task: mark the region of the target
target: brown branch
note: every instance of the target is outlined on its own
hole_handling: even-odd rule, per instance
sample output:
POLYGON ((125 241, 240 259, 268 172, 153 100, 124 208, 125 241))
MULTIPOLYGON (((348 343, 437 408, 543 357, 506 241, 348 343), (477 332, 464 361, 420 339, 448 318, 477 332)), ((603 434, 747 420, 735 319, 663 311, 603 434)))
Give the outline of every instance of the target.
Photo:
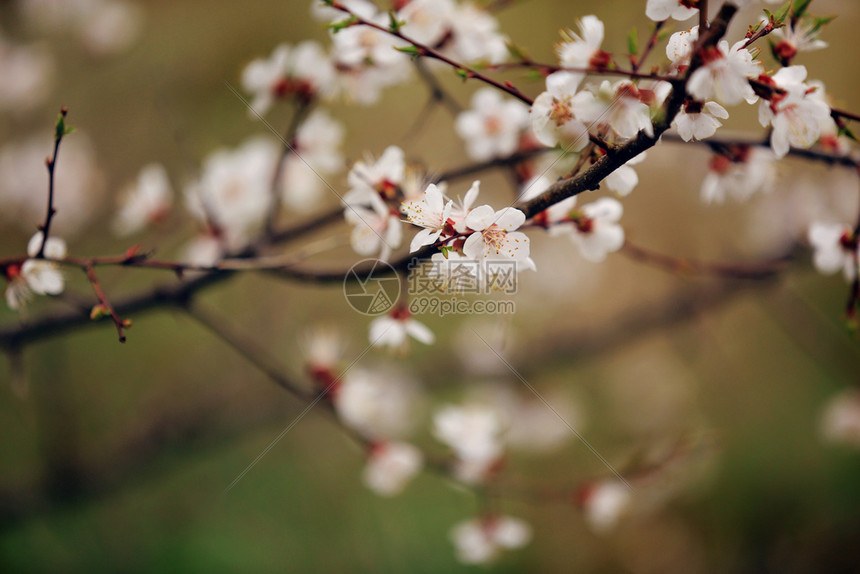
POLYGON ((831 115, 835 118, 842 118, 849 119, 855 121, 860 121, 860 114, 855 113, 835 108, 831 108, 831 115))
POLYGON ((700 34, 709 28, 710 24, 708 18, 708 0, 698 0, 699 20, 698 18, 699 26, 699 32, 700 34))
POLYGON ((126 343, 125 329, 130 326, 130 322, 122 319, 118 315, 108 299, 101 286, 92 264, 84 266, 85 273, 99 301, 99 305, 93 308, 90 317, 94 319, 101 317, 106 313, 110 316, 115 325, 120 343, 126 343))
POLYGON ((670 272, 685 275, 693 274, 700 275, 710 275, 728 278, 761 280, 770 278, 785 270, 788 262, 791 258, 790 254, 784 255, 776 259, 769 259, 762 262, 746 264, 709 262, 689 258, 677 257, 657 252, 637 245, 627 239, 621 249, 622 254, 635 261, 658 267, 670 272))
POLYGON ((656 22, 648 41, 642 53, 632 67, 632 72, 638 75, 638 72, 645 61, 658 42, 659 34, 665 24, 665 20, 660 22, 656 22))
POLYGON ((46 165, 48 172, 49 179, 47 205, 45 220, 39 227, 42 232, 42 241, 35 258, 43 258, 45 249, 50 233, 51 224, 56 213, 54 205, 55 187, 55 171, 60 145, 64 136, 68 133, 65 123, 65 119, 68 112, 64 106, 60 111, 55 129, 53 153, 51 157, 46 160, 46 165))

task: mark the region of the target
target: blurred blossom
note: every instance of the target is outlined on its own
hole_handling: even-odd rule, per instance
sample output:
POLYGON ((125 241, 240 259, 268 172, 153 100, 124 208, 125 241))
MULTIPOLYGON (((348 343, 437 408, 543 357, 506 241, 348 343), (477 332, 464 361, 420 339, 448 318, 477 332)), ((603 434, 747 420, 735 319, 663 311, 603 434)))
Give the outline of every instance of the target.
POLYGON ((329 195, 334 196, 328 186, 327 179, 340 171, 343 167, 344 161, 340 149, 344 136, 344 129, 341 123, 336 120, 323 110, 315 110, 299 127, 294 138, 293 151, 286 157, 282 173, 281 187, 284 206, 299 213, 307 213, 318 207, 322 199, 329 195))
POLYGON ((727 197, 740 201, 744 201, 754 194, 762 192, 766 193, 772 191, 776 176, 775 155, 768 149, 746 146, 737 146, 731 157, 721 154, 713 155, 701 187, 701 199, 706 203, 723 203, 727 197))
POLYGON ((834 396, 825 404, 821 416, 820 432, 823 439, 831 443, 847 445, 860 448, 860 391, 852 388, 843 391, 834 396))
POLYGON ((586 521, 591 529, 596 533, 603 534, 612 530, 629 508, 632 498, 632 493, 629 487, 620 482, 613 479, 594 483, 585 486, 580 494, 580 500, 586 521))
POLYGON ((135 183, 126 188, 120 200, 120 208, 113 222, 113 230, 115 234, 122 236, 135 234, 150 225, 157 224, 166 217, 173 203, 173 193, 167 172, 161 164, 150 164, 142 169, 135 183))
POLYGON ((212 229, 231 252, 245 247, 261 228, 272 202, 271 181, 279 154, 278 147, 271 139, 257 137, 250 139, 234 150, 219 150, 206 157, 199 180, 185 189, 186 206, 195 218, 212 229))
POLYGON ((458 460, 454 468, 455 475, 461 480, 468 483, 476 483, 484 481, 503 455, 502 422, 498 413, 490 407, 473 403, 464 406, 450 405, 443 406, 433 415, 433 436, 453 450, 458 460))
POLYGON ((513 154, 517 149, 521 132, 529 125, 529 109, 521 102, 510 98, 505 99, 498 90, 491 88, 481 88, 473 94, 471 101, 471 108, 460 113, 457 117, 455 127, 458 134, 465 142, 468 154, 473 160, 482 161, 513 154))
MULTIPOLYGON (((63 292, 64 286, 64 277, 62 271, 56 263, 42 259, 36 259, 42 246, 44 235, 40 230, 28 241, 27 252, 29 258, 20 267, 10 266, 6 271, 9 282, 5 294, 6 300, 9 307, 14 310, 19 310, 30 298, 33 293, 41 295, 57 295, 63 292)), ((61 260, 66 257, 67 249, 65 240, 52 236, 45 241, 44 254, 45 258, 61 260)))
POLYGON ((406 350, 410 337, 429 346, 435 342, 435 335, 426 325, 412 318, 408 309, 395 307, 390 314, 373 319, 369 327, 369 337, 371 345, 378 346, 386 346, 395 350, 406 350))
MULTIPOLYGON (((48 175, 45 165, 46 158, 50 156, 53 144, 52 139, 40 134, 18 143, 9 143, 0 149, 0 200, 3 206, 0 217, 28 232, 44 219, 48 192, 48 175)), ((89 139, 81 132, 76 130, 74 134, 64 139, 55 170, 55 207, 57 211, 52 230, 66 237, 74 236, 89 224, 100 204, 105 190, 105 178, 96 164, 95 155, 89 139)))
POLYGON ((331 372, 336 368, 346 347, 346 343, 342 335, 337 329, 327 326, 319 326, 307 331, 304 338, 300 343, 307 366, 312 371, 320 371, 331 372))
POLYGON ((38 45, 18 46, 6 41, 0 34, 0 79, 0 111, 20 112, 29 110, 42 104, 50 94, 55 66, 53 59, 43 46, 38 45))
POLYGON ((406 486, 421 470, 423 466, 423 456, 420 450, 410 444, 402 442, 381 442, 373 446, 367 463, 363 472, 363 480, 366 486, 381 496, 394 496, 401 493, 406 486))
POLYGON ((339 385, 334 391, 334 405, 337 413, 343 422, 367 438, 377 440, 402 438, 410 433, 418 421, 416 416, 420 413, 422 397, 420 389, 417 383, 407 375, 395 369, 387 368, 366 369, 354 368, 344 374, 339 385))
POLYGON ((466 564, 477 564, 488 563, 494 560, 502 549, 515 549, 523 547, 530 542, 532 534, 529 525, 518 519, 507 516, 489 516, 484 518, 478 518, 459 523, 451 531, 451 539, 455 547, 458 560, 466 564))

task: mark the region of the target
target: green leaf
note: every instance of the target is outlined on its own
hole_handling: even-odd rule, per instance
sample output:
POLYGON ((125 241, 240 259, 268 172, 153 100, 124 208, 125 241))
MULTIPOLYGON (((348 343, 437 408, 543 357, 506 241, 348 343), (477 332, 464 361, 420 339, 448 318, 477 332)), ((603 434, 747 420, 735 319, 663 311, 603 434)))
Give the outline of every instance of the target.
POLYGON ((66 125, 65 120, 66 114, 67 116, 67 112, 64 107, 59 114, 57 121, 55 125, 55 139, 58 140, 62 139, 65 136, 71 134, 74 130, 74 128, 66 125))
POLYGON ((852 131, 847 127, 839 127, 837 132, 838 136, 844 136, 856 142, 858 141, 856 137, 852 131))
POLYGON ((777 23, 783 23, 786 19, 792 6, 793 0, 787 0, 779 9, 774 16, 777 23))
POLYGON ((358 23, 358 19, 354 15, 350 15, 350 17, 340 21, 329 23, 327 27, 335 33, 352 26, 358 23))
POLYGON ((634 26, 631 30, 627 37, 628 51, 629 55, 636 55, 638 52, 638 35, 637 30, 634 26))
POLYGON ((459 68, 455 68, 455 73, 463 79, 464 81, 469 79, 470 76, 469 73, 464 70, 459 68))
POLYGON ((388 13, 389 17, 389 27, 391 32, 395 33, 399 33, 402 26, 406 25, 406 22, 397 20, 396 15, 394 11, 391 11, 388 13))
POLYGON ((792 18, 800 18, 805 12, 808 8, 812 0, 796 0, 792 10, 792 18))
POLYGON ((518 46, 510 42, 507 42, 506 45, 508 51, 512 58, 516 61, 524 61, 528 59, 528 57, 524 50, 518 46))

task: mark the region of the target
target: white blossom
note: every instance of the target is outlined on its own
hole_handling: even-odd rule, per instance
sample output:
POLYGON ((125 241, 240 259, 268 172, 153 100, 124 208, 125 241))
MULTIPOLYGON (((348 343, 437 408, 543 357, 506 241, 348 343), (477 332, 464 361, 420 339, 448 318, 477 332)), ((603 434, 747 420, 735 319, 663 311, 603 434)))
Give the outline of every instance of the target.
POLYGON ((518 267, 534 269, 534 263, 529 257, 529 239, 524 233, 516 231, 525 221, 525 216, 523 212, 510 206, 496 212, 489 205, 483 205, 471 210, 465 220, 465 225, 474 232, 467 238, 463 246, 463 253, 468 257, 476 261, 499 259, 510 259, 516 261, 518 267))
POLYGON ((824 407, 821 417, 820 428, 820 433, 823 439, 832 443, 849 445, 856 448, 860 446, 860 392, 856 389, 847 389, 831 398, 824 407))
POLYGON ((569 72, 556 72, 546 77, 546 90, 535 99, 530 112, 532 130, 539 142, 548 147, 552 147, 560 143, 574 151, 581 151, 588 142, 587 127, 579 117, 578 108, 593 96, 587 92, 576 93, 584 74, 569 72))
POLYGON ((382 195, 390 199, 395 196, 395 191, 404 181, 406 169, 405 155, 402 149, 396 146, 388 146, 377 161, 368 155, 364 161, 357 161, 348 174, 347 179, 350 188, 343 198, 344 203, 351 205, 356 204, 369 204, 371 195, 382 195))
POLYGON ((458 114, 455 126, 457 133, 466 143, 467 152, 472 159, 482 161, 497 157, 510 155, 517 150, 521 132, 529 124, 529 110, 521 101, 505 98, 494 88, 482 88, 473 95, 471 102, 471 108, 458 114))
POLYGON ((352 248, 360 255, 369 256, 376 255, 381 261, 386 261, 390 258, 392 251, 400 246, 402 238, 402 229, 398 211, 391 209, 375 192, 366 196, 370 204, 370 208, 360 205, 347 205, 344 211, 346 221, 353 226, 350 238, 352 248))
POLYGON ((295 94, 307 99, 319 94, 324 97, 331 95, 334 88, 335 70, 330 60, 319 43, 309 40, 294 46, 283 44, 276 47, 267 59, 255 59, 242 70, 241 81, 243 89, 254 96, 249 111, 249 116, 254 119, 268 111, 276 99, 295 94))
POLYGON ((799 148, 809 148, 819 139, 823 127, 833 123, 830 113, 830 108, 824 100, 824 91, 822 85, 809 85, 805 83, 807 72, 805 66, 789 66, 781 69, 771 78, 775 85, 784 90, 785 94, 776 94, 770 101, 762 100, 759 109, 759 121, 764 126, 770 125, 774 128, 771 133, 771 147, 775 155, 779 158, 787 154, 791 146, 799 148))
POLYGON ((433 436, 448 446, 454 451, 458 458, 466 461, 493 462, 501 456, 503 451, 502 436, 503 429, 497 412, 490 408, 479 405, 458 406, 454 405, 446 405, 436 412, 433 418, 433 436))
POLYGON ((411 432, 415 425, 421 398, 416 383, 398 371, 382 369, 367 370, 354 367, 346 372, 333 391, 333 401, 336 412, 344 423, 369 439, 376 440, 396 439, 404 437, 411 432))
POLYGON ((613 529, 629 507, 632 499, 632 493, 629 487, 615 480, 607 480, 586 486, 582 499, 582 504, 585 518, 590 528, 598 534, 603 534, 613 529))
POLYGON ((408 310, 396 308, 389 314, 375 319, 370 323, 369 338, 372 346, 385 346, 395 349, 403 349, 408 342, 409 337, 428 345, 435 343, 435 337, 431 330, 424 324, 412 318, 408 310))
POLYGON ((602 198, 592 203, 582 206, 572 222, 567 224, 554 226, 549 229, 551 235, 566 234, 577 245, 583 257, 592 262, 601 262, 605 260, 608 254, 617 251, 623 246, 625 238, 624 229, 618 223, 623 213, 623 205, 614 198, 602 198))
POLYGON ((425 191, 424 197, 420 200, 412 200, 403 203, 401 209, 409 223, 423 228, 415 235, 410 245, 410 252, 414 252, 426 245, 431 245, 439 240, 450 217, 454 202, 450 200, 446 202, 442 192, 435 184, 430 184, 425 191))
POLYGON ((410 38, 425 45, 435 45, 442 41, 446 33, 451 31, 457 8, 455 0, 411 0, 397 11, 397 18, 405 23, 401 30, 410 38))
POLYGON ((672 34, 667 42, 666 49, 666 54, 670 61, 673 68, 677 69, 689 65, 692 55, 692 50, 694 45, 698 39, 698 25, 688 30, 676 32, 672 34))
POLYGON ((826 48, 828 44, 819 38, 818 34, 820 27, 812 17, 806 15, 799 19, 791 18, 787 19, 784 26, 773 30, 772 36, 775 41, 773 51, 784 64, 790 62, 799 51, 815 51, 826 48))
POLYGON ((491 516, 469 520, 455 525, 451 532, 451 539, 455 547, 458 560, 466 564, 480 564, 490 562, 496 558, 501 549, 516 549, 527 545, 531 539, 531 528, 524 522, 518 519, 507 516, 491 516))
POLYGON ((236 250, 245 246, 261 228, 265 218, 272 205, 271 180, 279 154, 278 147, 271 139, 253 138, 244 143, 235 150, 218 150, 206 158, 198 181, 187 187, 185 193, 186 205, 193 216, 203 223, 214 228, 228 250, 236 250))
POLYGON ((657 22, 666 20, 670 18, 681 21, 686 20, 693 16, 697 11, 697 9, 686 6, 679 0, 648 0, 646 7, 646 16, 652 20, 657 22))
POLYGON ((857 259, 859 251, 856 237, 853 231, 849 226, 841 224, 816 222, 809 227, 808 239, 814 250, 813 263, 818 271, 825 274, 832 274, 841 270, 846 280, 850 282, 857 276, 857 259))
POLYGON ((776 175, 774 155, 769 149, 742 147, 732 158, 721 154, 714 155, 709 165, 709 170, 702 182, 701 197, 705 203, 723 203, 728 196, 741 201, 760 191, 769 192, 773 187, 776 175))
POLYGON ((604 23, 593 15, 583 16, 579 23, 579 35, 570 30, 562 34, 565 40, 556 46, 556 52, 563 67, 576 68, 587 68, 591 67, 602 68, 608 63, 608 55, 600 49, 604 36, 604 23))
POLYGON ((626 163, 618 168, 605 178, 604 182, 608 188, 620 196, 624 197, 630 194, 634 188, 638 185, 639 180, 638 175, 632 166, 636 165, 644 161, 647 153, 643 152, 630 160, 626 163))
POLYGON ((705 49, 705 64, 694 72, 689 79, 687 86, 688 93, 699 101, 714 99, 726 105, 735 105, 745 100, 749 103, 755 102, 756 96, 747 79, 759 76, 762 68, 760 62, 753 59, 752 53, 743 47, 744 41, 736 43, 730 49, 728 42, 723 39, 717 46, 705 49))
POLYGON ((122 236, 132 235, 142 230, 148 225, 157 223, 167 215, 173 203, 172 189, 167 172, 161 164, 150 164, 142 169, 135 184, 126 189, 121 200, 121 206, 113 222, 113 230, 115 234, 122 236))
POLYGON ((726 109, 715 102, 688 102, 675 117, 671 126, 676 129, 681 138, 685 141, 705 139, 714 135, 716 130, 723 125, 718 119, 727 119, 729 115, 726 109))
POLYGON ((285 158, 282 172, 281 187, 283 206, 300 213, 308 213, 318 206, 328 187, 325 179, 339 172, 343 167, 344 161, 339 149, 344 137, 344 128, 340 123, 323 110, 316 110, 299 126, 294 139, 294 150, 285 158))
POLYGON ((420 450, 408 443, 392 441, 386 441, 374 445, 362 475, 363 481, 365 485, 379 495, 388 497, 400 494, 412 478, 419 473, 423 465, 423 456, 420 450))
POLYGON ((50 94, 51 87, 55 64, 49 53, 41 46, 36 45, 28 46, 18 46, 8 42, 0 34, 0 76, 3 80, 0 84, 0 111, 27 111, 43 103, 50 94))
POLYGON ((507 37, 498 32, 498 21, 484 9, 470 2, 465 2, 457 6, 451 21, 452 38, 443 48, 443 52, 458 61, 469 62, 484 60, 492 64, 500 63, 508 58, 507 37))
POLYGON ((608 127, 618 138, 625 140, 633 138, 641 131, 648 135, 653 137, 653 127, 650 116, 650 107, 639 99, 641 95, 636 86, 628 80, 620 80, 614 83, 604 80, 587 103, 583 96, 592 92, 582 92, 576 96, 581 105, 577 107, 577 115, 585 122, 599 128, 608 127))
POLYGON ((10 281, 5 293, 6 300, 9 307, 14 310, 20 309, 30 298, 33 293, 41 295, 59 295, 64 290, 64 276, 58 265, 53 260, 63 260, 67 253, 66 242, 62 239, 51 235, 44 243, 44 259, 36 258, 42 246, 44 235, 40 230, 28 242, 27 251, 29 258, 25 260, 21 266, 12 273, 7 268, 7 277, 10 281))

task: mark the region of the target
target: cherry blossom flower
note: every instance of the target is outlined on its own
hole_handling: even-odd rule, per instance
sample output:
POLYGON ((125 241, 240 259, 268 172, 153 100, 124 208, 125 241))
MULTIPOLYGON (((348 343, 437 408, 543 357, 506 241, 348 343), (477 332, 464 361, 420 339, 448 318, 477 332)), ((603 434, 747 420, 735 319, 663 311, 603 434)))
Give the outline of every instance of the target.
POLYGON ((612 479, 587 485, 580 494, 580 500, 586 521, 591 529, 596 533, 603 534, 613 529, 623 515, 628 509, 632 500, 632 494, 630 488, 618 481, 612 479))
POLYGON ((503 429, 497 412, 490 408, 479 405, 460 406, 452 405, 446 405, 436 412, 433 418, 433 436, 451 448, 460 459, 468 461, 494 461, 502 455, 502 445, 501 434, 503 429))
POLYGON ((412 318, 410 312, 405 308, 395 307, 389 314, 375 319, 371 322, 369 334, 370 342, 373 346, 385 346, 395 349, 403 349, 408 342, 408 336, 427 345, 435 343, 435 336, 427 326, 412 318))
POLYGON ((410 245, 410 252, 415 252, 423 246, 432 244, 439 240, 449 219, 454 203, 449 199, 446 203, 442 191, 434 184, 430 184, 426 190, 423 199, 409 201, 402 204, 401 210, 406 216, 409 223, 423 228, 415 235, 410 245))
POLYGON ((823 439, 831 443, 848 445, 856 448, 860 447, 860 392, 856 389, 849 389, 839 393, 830 399, 825 406, 821 415, 820 432, 823 439))
POLYGON ((534 269, 534 263, 529 257, 529 239, 524 233, 516 231, 525 221, 525 216, 523 212, 510 206, 496 212, 489 205, 484 205, 471 210, 464 221, 468 228, 474 231, 466 240, 463 246, 463 253, 468 257, 474 260, 479 261, 490 259, 511 259, 517 262, 518 268, 534 269))
POLYGON ((716 130, 723 125, 718 119, 726 119, 730 116, 724 108, 715 102, 704 102, 688 101, 674 119, 671 126, 676 129, 681 138, 685 141, 705 139, 714 135, 716 130))
POLYGON ((464 198, 460 199, 459 197, 454 200, 452 210, 450 214, 450 218, 454 223, 454 229, 459 233, 464 233, 467 231, 466 220, 480 192, 480 181, 474 181, 464 198))
POLYGON ((753 148, 746 146, 737 146, 731 157, 721 154, 715 154, 709 164, 709 170, 702 182, 701 197, 705 203, 723 203, 728 195, 741 202, 757 192, 768 192, 772 189, 776 176, 776 172, 774 164, 775 158, 773 153, 769 149, 753 148))
POLYGON ((658 22, 666 20, 670 18, 681 21, 686 20, 693 16, 698 10, 690 7, 688 0, 648 0, 646 7, 646 16, 652 20, 658 22))
POLYGON ((121 207, 113 222, 113 230, 115 234, 122 236, 132 235, 142 230, 148 225, 157 223, 165 217, 171 208, 173 200, 172 189, 166 169, 160 164, 150 164, 142 169, 135 184, 127 188, 121 201, 121 207))
POLYGON ((820 84, 813 86, 804 83, 807 73, 805 66, 790 66, 779 70, 771 79, 772 83, 784 90, 785 94, 775 94, 770 101, 761 100, 759 111, 759 120, 762 126, 772 125, 773 129, 771 133, 771 148, 779 159, 787 154, 791 146, 802 148, 809 148, 819 139, 823 127, 833 123, 830 113, 830 108, 824 100, 824 90, 820 84))
POLYGON ((521 132, 529 125, 529 109, 519 101, 505 98, 494 88, 482 88, 473 95, 471 102, 471 109, 461 112, 457 117, 455 127, 458 134, 466 143, 467 152, 472 159, 482 161, 495 157, 511 155, 517 149, 521 132))
POLYGON ((445 35, 451 31, 458 5, 452 0, 410 0, 401 8, 397 12, 397 18, 404 22, 403 31, 409 38, 426 45, 436 45, 444 39, 445 35))
POLYGON ((799 51, 814 51, 826 48, 828 44, 819 38, 821 24, 807 14, 800 19, 792 18, 787 19, 784 26, 776 29, 771 33, 774 40, 772 50, 783 65, 787 66, 799 51))
POLYGON ((392 251, 400 246, 402 239, 402 228, 399 213, 390 207, 375 192, 366 196, 370 204, 370 208, 360 205, 348 205, 343 212, 348 223, 354 226, 350 237, 351 245, 358 254, 366 256, 376 255, 381 261, 387 261, 390 257, 392 251))
POLYGON ((306 332, 302 345, 302 349, 308 370, 313 374, 325 373, 328 378, 332 378, 332 374, 337 366, 343 354, 345 347, 345 342, 341 333, 332 327, 317 327, 306 332))
POLYGON ((185 189, 186 206, 194 217, 214 230, 228 250, 236 250, 246 246, 260 228, 271 206, 271 179, 279 154, 278 147, 272 140, 258 137, 249 140, 234 150, 219 150, 207 157, 198 180, 185 189))
MULTIPOLYGON (((343 66, 359 66, 369 63, 375 66, 384 67, 394 65, 408 64, 408 58, 402 53, 394 49, 395 46, 405 46, 404 42, 380 30, 365 25, 356 25, 347 27, 331 34, 333 55, 334 60, 343 66)), ((358 2, 349 6, 350 10, 359 17, 387 28, 389 23, 389 16, 378 11, 375 5, 369 2, 358 2)), ((345 16, 342 12, 339 16, 345 16)))
POLYGON ((9 282, 5 294, 6 300, 9 307, 14 310, 20 309, 30 298, 33 293, 41 295, 59 295, 64 290, 64 279, 63 274, 59 267, 53 260, 60 260, 66 257, 67 249, 65 241, 57 237, 50 236, 45 243, 44 254, 45 259, 36 258, 43 243, 43 234, 40 230, 28 241, 27 252, 30 258, 25 260, 21 266, 10 266, 6 271, 9 282))
POLYGON ((420 411, 421 396, 417 384, 413 380, 396 370, 379 368, 372 370, 353 368, 345 373, 337 385, 331 390, 335 410, 342 421, 370 440, 385 440, 402 438, 410 433, 415 425, 417 416, 420 411))
POLYGON ((745 100, 752 104, 757 98, 747 79, 757 77, 761 74, 761 62, 754 60, 751 52, 743 47, 744 41, 734 44, 730 49, 727 41, 723 40, 716 47, 706 48, 704 56, 705 64, 694 72, 689 79, 687 86, 688 93, 699 101, 715 99, 726 105, 735 105, 745 100))
MULTIPOLYGON (((597 89, 588 105, 582 105, 577 108, 577 112, 582 121, 592 124, 592 127, 608 127, 618 138, 625 140, 633 138, 641 131, 653 137, 653 126, 651 120, 649 106, 641 101, 641 94, 637 86, 627 80, 619 80, 613 84, 608 81, 603 81, 597 89)), ((577 96, 582 97, 584 92, 577 96)))
POLYGON ((362 475, 364 484, 370 489, 379 495, 389 497, 398 495, 402 492, 410 480, 421 471, 423 464, 423 455, 419 449, 412 445, 404 442, 387 441, 374 444, 362 475))
POLYGON ((698 26, 694 26, 689 30, 677 32, 672 34, 669 39, 666 46, 666 54, 670 61, 673 68, 677 70, 685 67, 689 65, 692 55, 692 50, 694 45, 698 39, 698 26))
POLYGON ((563 67, 574 68, 594 68, 601 69, 607 66, 611 56, 600 49, 604 36, 604 24, 594 15, 583 16, 579 23, 580 36, 569 30, 561 35, 566 39, 556 46, 556 51, 563 67))
POLYGON ((612 198, 602 198, 592 203, 582 206, 569 224, 552 226, 549 230, 551 235, 566 234, 577 245, 583 257, 592 262, 603 262, 608 254, 617 251, 623 246, 625 238, 624 229, 618 223, 623 213, 623 207, 620 202, 612 198))
POLYGON ((561 143, 573 151, 579 151, 584 148, 588 141, 586 124, 578 117, 579 113, 578 108, 592 97, 588 92, 575 93, 585 75, 571 72, 557 72, 548 76, 546 80, 547 90, 539 95, 535 100, 530 111, 531 125, 535 136, 541 144, 551 147, 561 143))
POLYGON ((808 239, 814 250, 813 263, 818 271, 825 274, 832 274, 842 270, 845 279, 850 282, 857 276, 857 258, 859 253, 857 237, 849 226, 840 224, 815 222, 809 227, 808 239))
POLYGON ((4 80, 0 84, 0 111, 26 111, 40 105, 50 93, 51 84, 55 65, 49 53, 42 46, 17 46, 6 41, 0 34, 0 75, 4 80))
POLYGON ((334 87, 335 69, 319 43, 314 41, 305 41, 293 47, 283 43, 274 49, 268 59, 255 59, 242 70, 241 81, 243 89, 254 96, 248 115, 253 119, 266 114, 276 99, 294 95, 306 99, 319 95, 326 97, 332 94, 334 87))
POLYGON ((470 2, 464 2, 458 6, 451 20, 451 39, 443 48, 443 52, 458 61, 469 62, 484 60, 492 64, 500 63, 506 60, 509 54, 507 46, 507 37, 498 32, 498 21, 484 9, 470 2))
POLYGON ((466 564, 479 564, 491 562, 496 558, 501 549, 516 549, 527 545, 531 539, 531 529, 524 521, 508 516, 495 516, 473 519, 455 525, 451 532, 451 539, 455 547, 458 560, 466 564))
POLYGON ((344 127, 323 110, 316 110, 299 126, 294 139, 294 150, 284 159, 281 184, 283 206, 300 213, 308 213, 318 206, 327 187, 325 179, 339 172, 343 167, 344 161, 339 149, 344 137, 344 127))
POLYGON ((604 182, 608 188, 623 197, 627 197, 638 184, 639 180, 638 175, 632 166, 640 163, 645 160, 647 154, 643 152, 618 168, 605 178, 604 182))
POLYGON ((369 156, 363 161, 357 161, 348 174, 347 180, 350 188, 343 198, 345 204, 365 204, 370 202, 369 195, 381 195, 387 199, 394 199, 398 188, 404 181, 406 169, 405 155, 402 149, 396 146, 388 146, 377 161, 369 156))

